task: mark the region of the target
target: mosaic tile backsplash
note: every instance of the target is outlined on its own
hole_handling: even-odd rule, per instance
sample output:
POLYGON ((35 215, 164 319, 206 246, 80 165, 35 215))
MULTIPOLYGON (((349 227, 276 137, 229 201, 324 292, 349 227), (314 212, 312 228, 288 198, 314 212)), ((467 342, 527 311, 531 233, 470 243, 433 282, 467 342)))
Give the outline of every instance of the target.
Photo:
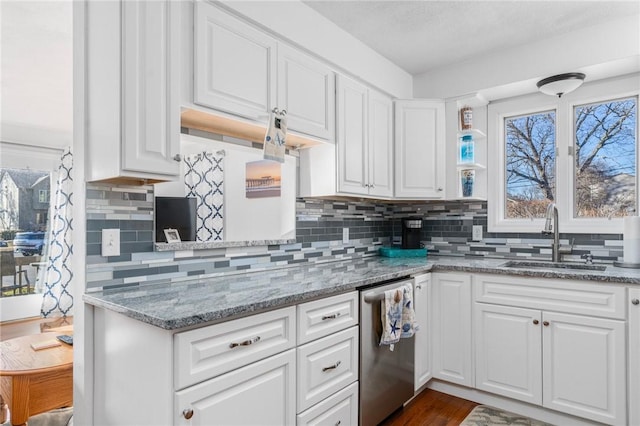
MULTIPOLYGON (((513 258, 549 259, 551 254, 549 238, 538 233, 487 233, 487 205, 480 202, 437 202, 388 204, 379 202, 298 199, 296 205, 296 242, 292 244, 254 247, 238 247, 172 252, 153 252, 153 186, 138 187, 88 184, 86 197, 87 213, 87 291, 123 287, 163 280, 183 280, 195 275, 212 275, 238 271, 259 270, 299 263, 321 262, 336 259, 376 255, 380 246, 400 241, 402 217, 423 217, 422 240, 430 255, 483 256, 513 258), (121 228, 121 256, 105 258, 101 256, 101 231, 106 228, 121 228), (482 225, 484 238, 479 242, 471 241, 472 225, 482 225), (349 243, 342 243, 342 230, 345 226, 349 228, 349 243)), ((564 258, 578 260, 582 254, 591 253, 596 261, 609 262, 622 259, 622 234, 561 234, 561 244, 573 244, 573 253, 564 258)))

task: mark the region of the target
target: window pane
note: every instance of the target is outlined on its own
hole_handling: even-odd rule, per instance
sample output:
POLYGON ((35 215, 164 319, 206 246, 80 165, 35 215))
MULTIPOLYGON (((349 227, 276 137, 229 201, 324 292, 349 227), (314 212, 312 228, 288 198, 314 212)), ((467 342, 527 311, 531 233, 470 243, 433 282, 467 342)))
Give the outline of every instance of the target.
POLYGON ((51 174, 47 171, 37 171, 29 169, 18 169, 0 168, 0 287, 1 297, 17 296, 33 293, 35 289, 36 277, 45 247, 45 232, 47 228, 51 174))
POLYGON ((539 218, 545 216, 547 205, 554 200, 555 188, 555 157, 556 135, 555 125, 556 117, 555 111, 547 111, 528 115, 505 118, 504 123, 504 128, 506 151, 506 201, 505 212, 506 218, 514 219, 523 218, 539 218))
POLYGON ((575 217, 618 217, 625 216, 635 209, 636 201, 636 152, 637 98, 624 99, 578 106, 574 108, 575 128, 575 217))

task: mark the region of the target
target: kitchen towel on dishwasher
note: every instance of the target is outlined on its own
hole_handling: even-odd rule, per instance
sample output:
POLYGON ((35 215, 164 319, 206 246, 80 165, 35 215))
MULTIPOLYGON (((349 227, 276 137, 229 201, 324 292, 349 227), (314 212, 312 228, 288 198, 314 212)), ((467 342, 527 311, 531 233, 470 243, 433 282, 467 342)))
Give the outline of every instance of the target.
POLYGON ((417 329, 415 321, 415 314, 413 310, 412 291, 412 285, 409 283, 394 289, 385 291, 384 296, 381 302, 381 310, 382 332, 380 341, 380 345, 388 345, 393 352, 395 343, 399 341, 401 337, 411 337, 417 329))
POLYGON ((403 295, 402 318, 402 329, 401 338, 407 338, 412 337, 419 328, 419 327, 415 319, 415 312, 413 306, 413 290, 412 285, 409 283, 403 286, 403 295))
POLYGON ((403 290, 401 286, 395 289, 384 291, 384 297, 381 302, 381 310, 382 332, 380 343, 380 345, 389 345, 390 350, 394 351, 394 345, 400 340, 402 315, 403 297, 403 290))

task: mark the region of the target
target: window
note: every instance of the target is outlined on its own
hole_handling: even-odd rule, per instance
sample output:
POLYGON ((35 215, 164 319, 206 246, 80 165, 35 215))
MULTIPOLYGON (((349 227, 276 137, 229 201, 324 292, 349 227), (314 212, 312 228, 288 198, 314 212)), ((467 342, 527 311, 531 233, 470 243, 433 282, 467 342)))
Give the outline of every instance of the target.
POLYGON ((537 218, 544 217, 547 205, 555 199, 555 153, 556 149, 555 138, 556 134, 555 127, 556 115, 554 110, 514 117, 504 118, 504 130, 506 149, 506 202, 505 209, 506 217, 511 219, 520 218, 537 218))
POLYGON ((49 203, 49 197, 50 191, 46 190, 39 190, 39 194, 38 201, 41 203, 49 203))
POLYGON ((488 201, 488 223, 490 232, 538 232, 542 230, 544 217, 549 203, 555 203, 559 211, 559 228, 561 232, 577 232, 622 233, 621 217, 636 213, 638 206, 637 192, 638 102, 638 75, 583 85, 578 91, 556 99, 539 93, 490 103, 488 109, 488 126, 489 140, 497 149, 490 150, 488 170, 490 188, 496 189, 488 201))
POLYGON ((636 204, 636 131, 637 97, 574 106, 575 152, 574 185, 574 211, 576 217, 593 217, 604 218, 625 216, 634 211, 636 204))

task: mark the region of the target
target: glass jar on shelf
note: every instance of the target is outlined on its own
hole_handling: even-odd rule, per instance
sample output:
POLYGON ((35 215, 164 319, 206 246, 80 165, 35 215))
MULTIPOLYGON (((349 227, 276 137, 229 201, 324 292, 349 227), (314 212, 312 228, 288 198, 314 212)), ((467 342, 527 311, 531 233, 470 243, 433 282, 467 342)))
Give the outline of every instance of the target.
POLYGON ((465 134, 459 139, 458 156, 458 164, 473 164, 475 161, 475 149, 473 137, 471 134, 465 134))

